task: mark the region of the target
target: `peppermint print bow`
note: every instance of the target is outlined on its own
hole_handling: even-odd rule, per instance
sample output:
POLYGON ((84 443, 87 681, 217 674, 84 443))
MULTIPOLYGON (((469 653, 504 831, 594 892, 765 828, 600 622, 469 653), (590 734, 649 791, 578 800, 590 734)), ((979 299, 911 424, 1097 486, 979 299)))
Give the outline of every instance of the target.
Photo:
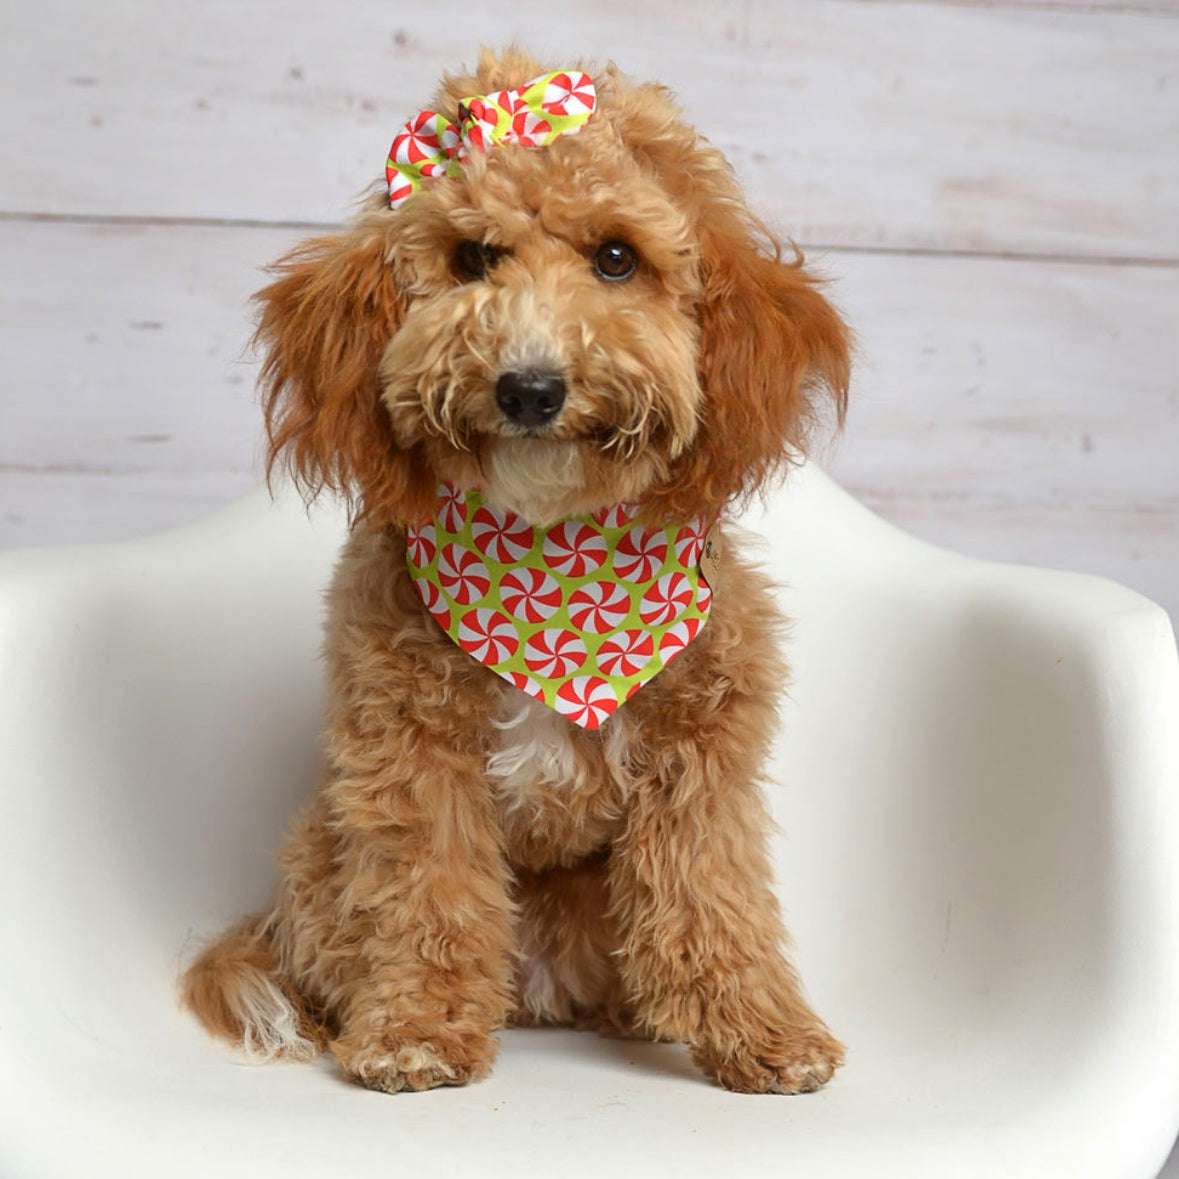
POLYGON ((562 134, 576 133, 589 120, 597 104, 593 81, 585 73, 560 71, 537 77, 519 89, 506 89, 491 95, 468 97, 459 104, 459 122, 457 126, 435 111, 423 111, 410 120, 393 141, 386 164, 390 208, 396 208, 421 188, 425 180, 440 176, 455 177, 472 150, 487 151, 494 144, 518 143, 524 146, 545 146, 562 134))

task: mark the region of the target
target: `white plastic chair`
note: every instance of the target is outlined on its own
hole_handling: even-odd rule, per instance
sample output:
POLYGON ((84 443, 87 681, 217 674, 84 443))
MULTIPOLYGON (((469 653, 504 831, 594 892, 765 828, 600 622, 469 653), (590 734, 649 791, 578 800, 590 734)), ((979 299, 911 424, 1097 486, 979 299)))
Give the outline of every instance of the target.
POLYGON ((817 1007, 849 1045, 849 1063, 824 1092, 797 1098, 737 1096, 708 1085, 679 1046, 617 1042, 568 1031, 507 1031, 493 1078, 466 1088, 387 1097, 339 1081, 329 1064, 250 1066, 210 1039, 176 1004, 175 977, 194 940, 266 901, 273 878, 268 854, 318 773, 320 592, 343 530, 338 515, 256 495, 199 524, 141 542, 8 554, 0 562, 0 1173, 5 1179, 417 1175, 805 1175, 809 1179, 1149 1179, 1163 1163, 1179 1123, 1179 668, 1167 615, 1130 591, 1092 578, 970 561, 912 540, 870 515, 813 468, 797 473, 759 525, 793 628, 794 682, 774 771, 780 882, 803 976, 817 1007))

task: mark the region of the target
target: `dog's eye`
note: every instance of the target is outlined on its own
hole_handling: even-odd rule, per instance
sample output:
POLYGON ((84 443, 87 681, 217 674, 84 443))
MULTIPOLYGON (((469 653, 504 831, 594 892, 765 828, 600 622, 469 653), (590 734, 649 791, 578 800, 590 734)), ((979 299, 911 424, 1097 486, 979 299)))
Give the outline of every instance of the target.
POLYGON ((501 251, 485 243, 472 240, 464 240, 458 247, 455 257, 456 267, 462 277, 469 279, 480 279, 500 261, 501 251))
POLYGON ((594 270, 601 279, 612 282, 622 281, 631 277, 638 267, 638 255, 632 247, 620 241, 607 241, 598 248, 593 259, 594 270))

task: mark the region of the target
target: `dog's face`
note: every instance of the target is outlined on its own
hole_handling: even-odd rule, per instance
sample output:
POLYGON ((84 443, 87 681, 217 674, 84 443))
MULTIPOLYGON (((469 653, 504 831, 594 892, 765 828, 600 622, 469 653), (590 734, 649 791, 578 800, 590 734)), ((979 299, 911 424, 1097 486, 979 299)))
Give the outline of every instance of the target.
POLYGON ((389 247, 396 284, 408 296, 405 316, 380 361, 381 388, 399 446, 422 446, 432 469, 462 486, 481 485, 491 501, 539 523, 620 500, 642 498, 691 444, 698 430, 701 396, 696 369, 698 329, 694 311, 702 293, 698 254, 688 220, 604 118, 541 149, 501 147, 472 160, 460 177, 431 186, 390 215, 399 221, 389 247))
MULTIPOLYGON (((374 208, 348 233, 309 243, 279 264, 279 279, 263 293, 259 338, 267 349, 264 372, 273 457, 285 453, 305 487, 329 485, 348 493, 359 511, 378 523, 404 523, 427 514, 438 480, 481 487, 489 500, 538 524, 621 500, 646 502, 653 514, 669 517, 719 510, 727 500, 753 489, 803 438, 816 388, 827 387, 841 413, 848 367, 846 329, 804 272, 767 255, 723 158, 680 122, 666 93, 655 87, 628 87, 610 72, 597 76, 599 107, 586 126, 541 148, 501 145, 471 158, 456 177, 435 180, 396 209, 374 208)), ((486 57, 476 77, 450 79, 435 108, 453 121, 461 98, 520 84, 540 72, 535 62, 511 54, 502 63, 486 57)))

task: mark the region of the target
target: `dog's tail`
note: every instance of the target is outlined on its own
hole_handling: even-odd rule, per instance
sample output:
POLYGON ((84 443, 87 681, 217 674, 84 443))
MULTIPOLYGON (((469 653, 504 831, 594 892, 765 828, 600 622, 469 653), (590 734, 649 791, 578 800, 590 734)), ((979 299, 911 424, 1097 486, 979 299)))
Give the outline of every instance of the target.
POLYGON ((292 984, 284 978, 270 934, 268 914, 250 916, 207 945, 181 978, 182 1001, 213 1034, 242 1049, 252 1060, 290 1059, 309 1060, 323 1052, 328 1038, 326 1028, 316 1020, 292 984))

